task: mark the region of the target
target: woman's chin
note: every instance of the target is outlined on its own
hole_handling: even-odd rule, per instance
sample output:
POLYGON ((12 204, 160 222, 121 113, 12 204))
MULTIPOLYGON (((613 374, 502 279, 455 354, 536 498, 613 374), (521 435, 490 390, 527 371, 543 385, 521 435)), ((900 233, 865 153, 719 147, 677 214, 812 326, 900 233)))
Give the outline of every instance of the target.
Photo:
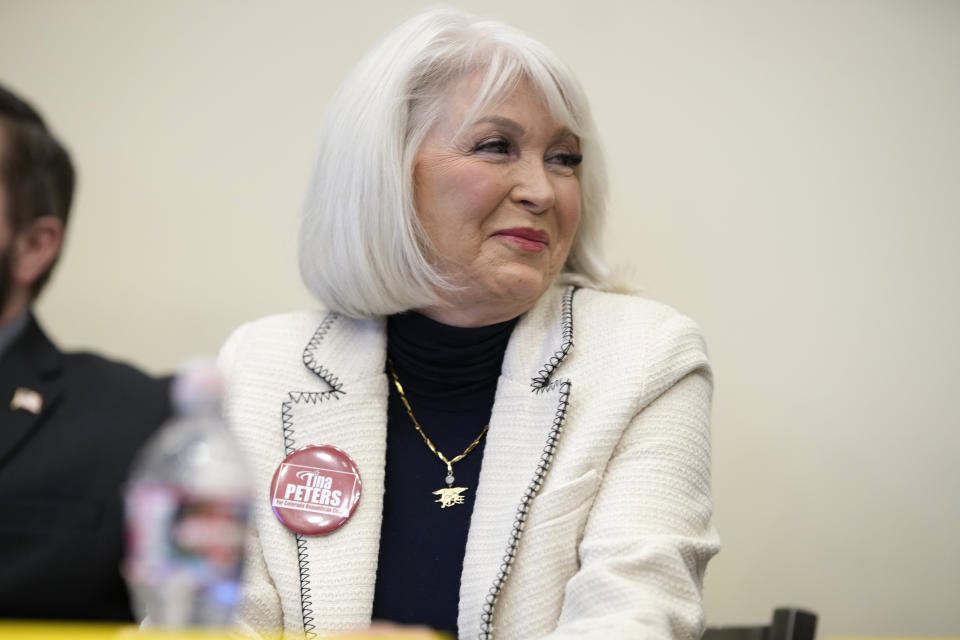
POLYGON ((441 304, 417 310, 438 321, 458 326, 481 326, 512 319, 530 310, 551 284, 555 274, 531 265, 516 262, 485 269, 481 272, 477 270, 463 274, 459 288, 454 280, 454 291, 439 291, 441 304))
POLYGON ((523 265, 518 265, 500 274, 496 282, 500 300, 506 306, 522 307, 520 314, 530 309, 549 286, 553 279, 552 275, 546 274, 539 270, 523 265))

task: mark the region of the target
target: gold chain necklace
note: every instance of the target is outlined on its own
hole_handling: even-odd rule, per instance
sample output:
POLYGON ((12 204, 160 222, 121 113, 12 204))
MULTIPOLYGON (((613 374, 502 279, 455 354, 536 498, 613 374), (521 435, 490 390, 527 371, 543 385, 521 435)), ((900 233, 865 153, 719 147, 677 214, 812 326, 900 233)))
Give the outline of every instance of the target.
POLYGON ((460 494, 469 489, 466 487, 452 487, 455 480, 452 469, 452 465, 461 460, 477 446, 487 431, 490 424, 485 425, 475 440, 460 454, 451 459, 447 458, 432 442, 426 434, 416 418, 406 397, 402 386, 391 361, 387 361, 393 381, 402 402, 414 426, 428 447, 447 467, 447 473, 445 480, 447 487, 431 492, 440 497, 435 501, 440 503, 442 508, 464 503, 464 497, 460 494))

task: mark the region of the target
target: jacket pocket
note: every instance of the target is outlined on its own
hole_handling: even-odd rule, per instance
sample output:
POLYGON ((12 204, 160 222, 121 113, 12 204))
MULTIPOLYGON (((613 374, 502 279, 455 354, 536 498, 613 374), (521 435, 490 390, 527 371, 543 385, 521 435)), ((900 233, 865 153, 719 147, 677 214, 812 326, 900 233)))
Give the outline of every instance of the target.
POLYGON ((540 529, 563 523, 570 520, 580 520, 579 526, 575 527, 578 532, 582 530, 585 519, 599 486, 599 475, 595 470, 591 469, 579 477, 552 488, 539 495, 533 500, 525 536, 540 529))
POLYGON ((544 486, 546 490, 534 499, 520 540, 510 579, 503 593, 503 599, 497 611, 498 619, 494 619, 506 629, 537 629, 537 633, 505 633, 513 637, 538 637, 555 627, 560 615, 566 585, 580 568, 580 557, 578 549, 600 482, 600 476, 595 470, 591 470, 574 479, 552 487, 548 481, 544 486), (535 594, 537 606, 531 609, 529 602, 530 594, 535 594))

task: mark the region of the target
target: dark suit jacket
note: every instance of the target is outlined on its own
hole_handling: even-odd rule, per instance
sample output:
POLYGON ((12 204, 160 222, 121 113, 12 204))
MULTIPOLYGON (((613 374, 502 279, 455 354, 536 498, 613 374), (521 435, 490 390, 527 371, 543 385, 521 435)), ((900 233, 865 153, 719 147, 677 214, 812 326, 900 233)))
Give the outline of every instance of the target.
POLYGON ((58 351, 31 316, 27 327, 0 359, 0 609, 0 617, 115 620, 132 620, 127 591, 119 572, 123 551, 123 517, 121 491, 134 454, 169 414, 168 381, 154 379, 129 366, 113 362, 91 354, 65 354, 58 351), (43 396, 40 414, 10 405, 17 388, 32 390, 43 396))

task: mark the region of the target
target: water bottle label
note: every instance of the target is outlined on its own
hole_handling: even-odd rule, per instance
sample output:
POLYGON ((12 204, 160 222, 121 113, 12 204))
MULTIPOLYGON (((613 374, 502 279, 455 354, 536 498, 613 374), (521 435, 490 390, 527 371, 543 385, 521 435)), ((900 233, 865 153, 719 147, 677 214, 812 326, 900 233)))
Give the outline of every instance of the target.
MULTIPOLYGON (((245 534, 249 508, 246 500, 211 499, 193 496, 167 485, 141 484, 132 488, 127 497, 128 525, 128 556, 125 573, 130 584, 139 589, 150 592, 158 598, 189 599, 208 610, 213 609, 228 611, 239 603, 245 534)), ((204 622, 194 619, 187 622, 204 622)))

